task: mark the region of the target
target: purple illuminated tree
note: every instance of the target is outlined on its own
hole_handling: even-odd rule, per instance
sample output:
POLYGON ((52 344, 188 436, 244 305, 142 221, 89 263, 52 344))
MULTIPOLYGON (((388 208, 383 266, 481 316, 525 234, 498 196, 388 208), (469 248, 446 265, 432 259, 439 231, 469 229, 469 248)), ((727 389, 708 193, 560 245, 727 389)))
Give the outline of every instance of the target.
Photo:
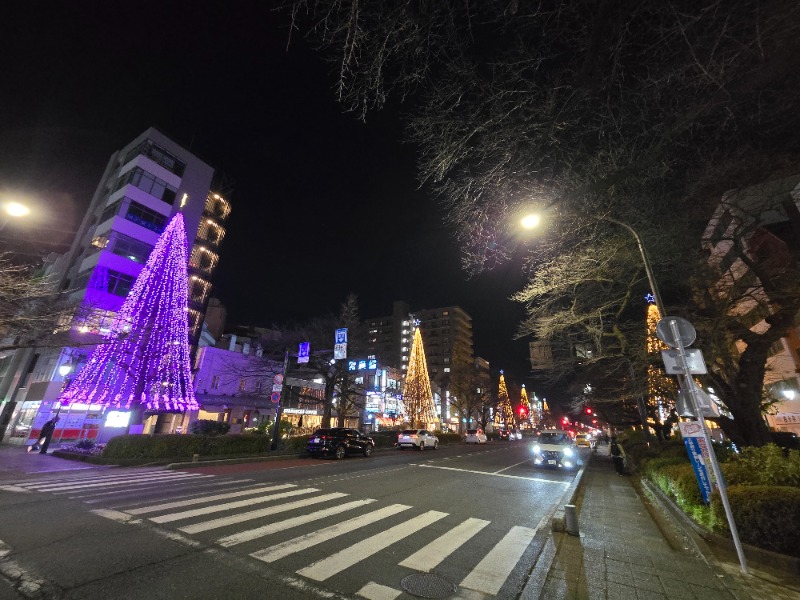
POLYGON ((187 243, 183 217, 179 212, 172 219, 161 236, 101 344, 90 354, 86 366, 79 372, 59 398, 60 404, 65 406, 75 403, 99 404, 113 408, 156 411, 195 410, 199 408, 192 388, 188 334, 188 302, 187 243))

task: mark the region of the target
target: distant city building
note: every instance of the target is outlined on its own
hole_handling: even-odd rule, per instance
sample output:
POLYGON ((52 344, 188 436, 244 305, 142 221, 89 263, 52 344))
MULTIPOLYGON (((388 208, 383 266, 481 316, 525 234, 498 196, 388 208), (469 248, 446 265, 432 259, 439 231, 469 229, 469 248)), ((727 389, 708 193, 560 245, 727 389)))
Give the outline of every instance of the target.
MULTIPOLYGON (((81 307, 77 316, 75 345, 67 348, 43 348, 19 350, 0 359, 0 394, 6 420, 11 410, 9 439, 22 444, 53 409, 53 403, 71 375, 83 365, 92 343, 100 340, 127 296, 162 231, 175 213, 182 211, 191 245, 188 249, 190 343, 195 350, 201 335, 201 327, 212 289, 210 279, 217 265, 219 246, 225 234, 224 226, 231 209, 228 201, 214 188, 215 169, 155 128, 149 128, 130 143, 112 154, 69 251, 63 255, 48 257, 45 268, 61 290, 68 290, 81 307)), ((63 413, 56 440, 95 436, 102 411, 76 405, 63 413)))

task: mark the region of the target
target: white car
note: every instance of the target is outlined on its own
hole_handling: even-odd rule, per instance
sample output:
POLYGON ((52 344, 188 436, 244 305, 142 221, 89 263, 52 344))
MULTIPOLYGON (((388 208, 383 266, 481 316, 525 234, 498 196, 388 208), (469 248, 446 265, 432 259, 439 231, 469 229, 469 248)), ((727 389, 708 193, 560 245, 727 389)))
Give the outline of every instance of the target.
POLYGON ((466 431, 465 442, 469 444, 470 443, 482 444, 487 442, 487 437, 482 429, 470 429, 466 431))
POLYGON ((406 447, 412 447, 421 450, 428 448, 437 449, 439 441, 437 437, 432 433, 426 430, 416 429, 402 431, 398 436, 397 446, 400 450, 406 447))
POLYGON ((572 470, 576 468, 578 464, 577 450, 574 442, 568 432, 559 430, 545 430, 540 433, 537 443, 533 446, 534 460, 534 464, 538 466, 547 466, 572 470))

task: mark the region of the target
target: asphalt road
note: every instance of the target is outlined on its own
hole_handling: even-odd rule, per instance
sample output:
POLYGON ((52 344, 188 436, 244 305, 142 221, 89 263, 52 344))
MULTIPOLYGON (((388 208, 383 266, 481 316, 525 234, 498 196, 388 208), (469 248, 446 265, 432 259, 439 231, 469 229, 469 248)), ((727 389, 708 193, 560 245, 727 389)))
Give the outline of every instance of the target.
POLYGON ((488 597, 517 598, 549 532, 548 519, 575 474, 533 468, 530 441, 519 441, 475 446, 459 445, 426 452, 388 450, 341 460, 300 459, 173 470, 103 468, 33 476, 0 485, 0 543, 13 550, 14 562, 42 592, 42 597, 90 600, 96 598, 339 598, 488 597))

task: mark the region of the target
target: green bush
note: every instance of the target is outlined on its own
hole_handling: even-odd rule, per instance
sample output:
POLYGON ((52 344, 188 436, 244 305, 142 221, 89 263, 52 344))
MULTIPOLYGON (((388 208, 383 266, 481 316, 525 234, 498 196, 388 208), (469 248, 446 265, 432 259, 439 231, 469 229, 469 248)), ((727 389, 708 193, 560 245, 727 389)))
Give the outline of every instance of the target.
MULTIPOLYGON (((800 535, 800 491, 797 487, 737 485, 726 488, 733 518, 742 541, 769 550, 793 556, 800 557, 800 546, 796 543, 800 535)), ((716 521, 714 529, 728 534, 727 521, 719 494, 715 493, 712 497, 711 508, 716 521)))
POLYGON ((198 420, 190 424, 190 432, 194 434, 210 436, 223 435, 227 433, 230 429, 230 424, 212 420, 198 420))
POLYGON ((213 436, 190 434, 166 434, 162 435, 123 435, 112 438, 107 444, 102 456, 107 459, 156 459, 189 458, 196 454, 203 456, 230 456, 265 452, 269 450, 270 441, 268 436, 247 434, 237 435, 213 436))
POLYGON ((306 451, 308 442, 313 435, 303 435, 301 436, 294 436, 281 440, 281 447, 291 451, 302 452, 306 451))
POLYGON ((769 444, 763 447, 744 447, 739 455, 735 455, 727 462, 722 464, 723 474, 728 485, 762 485, 800 487, 800 451, 790 450, 787 457, 781 448, 773 444, 769 444))
POLYGON ((455 444, 461 444, 464 440, 464 436, 460 434, 456 433, 436 433, 439 440, 440 444, 446 445, 455 444))

